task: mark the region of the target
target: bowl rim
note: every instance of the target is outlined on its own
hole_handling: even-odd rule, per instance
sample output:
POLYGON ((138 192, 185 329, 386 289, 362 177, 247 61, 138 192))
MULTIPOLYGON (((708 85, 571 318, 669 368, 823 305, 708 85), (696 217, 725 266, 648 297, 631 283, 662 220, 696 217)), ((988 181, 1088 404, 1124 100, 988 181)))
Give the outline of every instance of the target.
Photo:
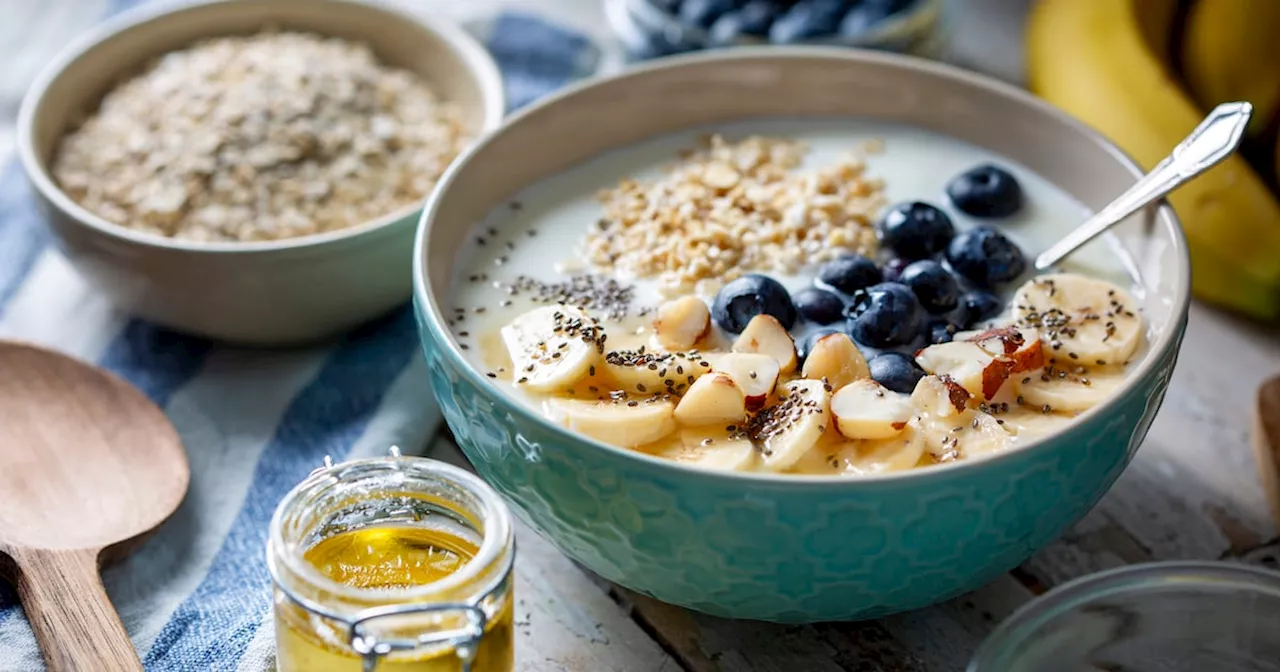
POLYGON ((1009 450, 922 468, 858 476, 791 474, 767 472, 732 472, 700 468, 599 441, 557 425, 508 393, 498 389, 465 359, 446 329, 430 283, 424 272, 426 247, 440 203, 456 179, 481 150, 524 119, 595 86, 710 62, 817 58, 880 65, 950 78, 998 94, 1016 104, 1029 106, 1074 130, 1128 170, 1135 178, 1144 174, 1139 164, 1101 134, 1029 92, 983 74, 913 56, 839 47, 799 45, 795 46, 747 46, 666 57, 610 76, 585 80, 566 87, 510 115, 499 128, 465 150, 448 168, 423 208, 413 246, 413 297, 424 330, 431 332, 446 355, 476 387, 491 391, 497 405, 513 415, 531 420, 543 430, 567 442, 579 442, 644 467, 671 470, 709 479, 775 485, 794 484, 854 487, 913 479, 941 478, 957 470, 969 470, 1012 459, 1076 432, 1103 414, 1119 399, 1127 395, 1155 373, 1156 366, 1168 351, 1176 349, 1187 318, 1190 302, 1190 259, 1185 236, 1175 212, 1167 201, 1161 200, 1155 213, 1156 225, 1171 229, 1172 247, 1182 279, 1172 300, 1169 325, 1152 339, 1144 357, 1106 401, 1076 416, 1062 431, 1038 437, 1009 450))
POLYGON ((1120 598, 1168 587, 1173 584, 1230 588, 1247 588, 1253 592, 1280 600, 1280 572, 1262 567, 1241 563, 1207 560, 1163 560, 1120 566, 1077 577, 1027 601, 996 626, 980 644, 966 667, 966 672, 988 672, 989 666, 999 661, 1002 648, 1023 640, 1037 629, 1077 609, 1106 598, 1120 598))
MULTIPOLYGON (((425 206, 426 198, 392 212, 344 229, 270 241, 224 241, 202 242, 184 240, 134 230, 101 217, 75 202, 54 181, 49 170, 36 154, 34 134, 37 113, 49 88, 65 74, 69 66, 97 47, 118 39, 127 30, 191 11, 200 11, 212 6, 252 6, 239 0, 166 0, 129 9, 87 29, 59 51, 40 71, 23 96, 17 120, 17 154, 28 179, 41 196, 79 225, 120 241, 153 248, 192 253, 268 253, 289 250, 300 250, 357 237, 387 228, 420 212, 425 206)), ((358 0, 312 0, 379 14, 414 26, 442 42, 460 57, 469 76, 476 81, 480 91, 483 116, 472 145, 502 124, 507 102, 502 76, 493 58, 478 40, 453 21, 424 14, 413 14, 384 2, 362 2, 358 0)))

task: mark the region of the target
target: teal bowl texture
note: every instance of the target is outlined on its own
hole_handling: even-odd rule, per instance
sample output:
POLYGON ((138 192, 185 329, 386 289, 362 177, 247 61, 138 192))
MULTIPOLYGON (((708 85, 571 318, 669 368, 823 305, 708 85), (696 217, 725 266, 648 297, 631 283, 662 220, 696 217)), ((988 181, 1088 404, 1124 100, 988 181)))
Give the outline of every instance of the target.
POLYGON ((456 163, 426 208, 415 251, 415 307, 431 384, 455 438, 480 475, 512 504, 517 516, 577 562, 610 581, 665 602, 719 616, 793 623, 874 618, 931 604, 971 591, 1021 563, 1085 515, 1115 481, 1141 444, 1163 400, 1186 325, 1189 274, 1184 241, 1171 212, 1163 207, 1122 225, 1114 240, 1134 254, 1153 332, 1145 355, 1114 399, 1086 413, 1063 432, 998 455, 866 479, 723 473, 700 470, 585 439, 547 421, 509 392, 499 390, 466 362, 441 317, 458 248, 468 226, 520 188, 605 150, 706 122, 795 114, 879 116, 929 127, 991 148, 1017 159, 1096 209, 1136 179, 1138 169, 1104 140, 1024 93, 980 77, 906 57, 801 48, 681 57, 571 90, 518 115, 456 163), (905 114, 900 102, 928 90, 937 104, 905 114), (856 95, 860 86, 890 96, 872 98, 856 95), (823 93, 836 86, 851 94, 839 97, 823 93), (593 118, 612 118, 612 124, 591 124, 593 118))

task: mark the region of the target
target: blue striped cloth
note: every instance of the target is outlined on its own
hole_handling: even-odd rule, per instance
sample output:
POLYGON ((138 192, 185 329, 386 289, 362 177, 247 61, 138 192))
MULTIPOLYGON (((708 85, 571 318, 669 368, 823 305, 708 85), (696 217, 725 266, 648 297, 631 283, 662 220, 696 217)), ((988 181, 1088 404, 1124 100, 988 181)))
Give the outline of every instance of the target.
MULTIPOLYGON (((411 452, 423 451, 441 421, 426 382, 413 320, 407 308, 353 333, 331 346, 284 352, 244 351, 173 333, 118 313, 78 278, 50 243, 17 164, 0 167, 0 337, 37 341, 93 362, 129 380, 165 410, 183 437, 193 476, 186 500, 176 514, 129 559, 104 571, 105 585, 148 670, 262 670, 274 668, 269 578, 264 562, 267 525, 276 503, 328 455, 336 460, 384 453, 394 443, 411 452)), ((586 38, 529 15, 506 13, 471 27, 489 47, 503 70, 511 106, 518 106, 593 70, 599 54, 586 38)), ((0 672, 44 669, 34 638, 12 589, 0 582, 0 672)))

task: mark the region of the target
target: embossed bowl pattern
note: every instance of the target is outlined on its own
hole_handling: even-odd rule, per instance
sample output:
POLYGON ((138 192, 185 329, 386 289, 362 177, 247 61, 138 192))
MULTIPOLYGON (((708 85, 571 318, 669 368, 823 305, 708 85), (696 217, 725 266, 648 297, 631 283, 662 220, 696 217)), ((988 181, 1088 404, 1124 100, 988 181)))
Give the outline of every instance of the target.
POLYGON ((976 76, 902 57, 802 49, 684 57, 571 90, 516 116, 457 163, 427 207, 415 249, 415 307, 432 387, 458 443, 481 475, 513 504, 517 515, 571 557, 608 580, 657 599, 719 616, 791 622, 872 618, 927 605, 971 590, 1013 568, 1081 518, 1113 483, 1138 448, 1164 397, 1185 326, 1188 296, 1185 245, 1168 208, 1124 225, 1118 239, 1138 259, 1154 331, 1148 354, 1116 397, 1059 434, 1000 455, 927 469, 859 480, 718 473, 698 470, 585 439, 549 423, 510 394, 497 389, 466 363, 443 322, 438 305, 447 294, 455 252, 468 225, 515 190, 611 147, 718 119, 815 113, 884 116, 940 130, 1012 155, 1096 208, 1136 178, 1137 169, 1104 140, 1024 94, 976 76), (908 98, 929 90, 942 109, 890 110, 856 96, 858 86, 908 98), (846 98, 823 93, 833 85, 856 89, 846 98), (678 92, 679 102, 642 102, 678 92), (614 120, 610 125, 586 123, 594 115, 614 120), (517 165, 512 156, 539 157, 517 165), (1036 153, 1050 150, 1059 164, 1036 153))

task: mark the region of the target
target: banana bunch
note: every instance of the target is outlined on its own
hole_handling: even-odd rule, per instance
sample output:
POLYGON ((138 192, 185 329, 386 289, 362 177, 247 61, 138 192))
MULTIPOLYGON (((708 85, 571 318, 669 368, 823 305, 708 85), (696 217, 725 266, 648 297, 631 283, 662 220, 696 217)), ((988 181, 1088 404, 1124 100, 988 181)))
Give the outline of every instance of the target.
POLYGON ((1280 200, 1263 175, 1280 173, 1280 148, 1275 145, 1275 126, 1280 107, 1280 0, 1106 0, 1038 0, 1029 20, 1027 38, 1028 79, 1032 90, 1109 137, 1146 169, 1150 169, 1218 103, 1245 99, 1256 107, 1246 156, 1265 156, 1260 172, 1243 156, 1235 155, 1169 197, 1183 224, 1190 245, 1193 291, 1198 298, 1265 320, 1280 316, 1280 200))

